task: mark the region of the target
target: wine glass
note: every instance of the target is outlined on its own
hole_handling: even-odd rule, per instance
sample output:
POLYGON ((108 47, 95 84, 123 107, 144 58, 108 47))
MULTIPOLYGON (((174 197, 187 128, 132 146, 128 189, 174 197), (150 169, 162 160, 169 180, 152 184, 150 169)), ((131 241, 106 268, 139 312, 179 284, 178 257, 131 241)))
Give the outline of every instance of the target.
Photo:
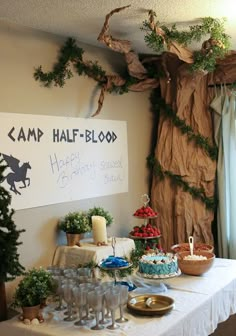
POLYGON ((103 296, 103 292, 96 290, 97 291, 92 291, 88 292, 87 296, 89 305, 95 312, 96 322, 95 326, 91 327, 92 330, 99 330, 104 329, 104 326, 100 324, 99 323, 99 315, 102 309, 103 296))
POLYGON ((102 293, 102 302, 101 317, 100 324, 106 324, 110 321, 106 319, 107 316, 105 314, 106 302, 105 298, 105 294, 109 289, 109 287, 100 286, 98 290, 102 293))
POLYGON ((92 273, 90 268, 88 267, 84 267, 82 268, 78 268, 77 270, 77 274, 78 272, 79 276, 85 276, 89 278, 91 277, 92 273))
POLYGON ((88 299, 88 293, 94 289, 94 288, 93 284, 87 283, 83 283, 78 286, 83 290, 83 291, 85 294, 86 299, 85 300, 85 306, 86 314, 84 318, 84 320, 89 321, 87 320, 92 320, 94 319, 94 315, 90 314, 90 309, 88 299))
POLYGON ((64 277, 63 275, 53 275, 53 279, 55 280, 56 284, 56 294, 58 295, 59 301, 58 305, 55 309, 56 311, 60 311, 65 309, 65 307, 63 303, 63 292, 62 288, 64 277))
POLYGON ((82 318, 83 312, 83 308, 85 307, 86 299, 86 292, 82 290, 78 287, 76 286, 72 288, 72 290, 76 307, 78 307, 79 311, 79 319, 78 321, 74 323, 74 325, 79 326, 85 325, 86 323, 84 319, 82 318))
POLYGON ((107 307, 111 310, 112 324, 106 327, 109 329, 114 330, 119 328, 119 326, 115 321, 115 312, 118 307, 119 307, 120 301, 120 295, 119 290, 118 290, 114 288, 116 287, 112 288, 105 293, 106 303, 107 301, 107 307))
MULTIPOLYGON (((114 287, 115 285, 113 281, 106 281, 108 282, 103 282, 101 283, 101 287, 102 289, 107 291, 108 290, 114 287)), ((106 312, 104 316, 104 318, 111 318, 111 313, 108 307, 107 306, 107 302, 105 299, 104 307, 106 308, 106 312)))
POLYGON ((67 304, 68 312, 68 316, 64 318, 64 321, 74 321, 76 319, 75 315, 74 315, 72 310, 73 298, 73 291, 72 293, 73 284, 69 282, 65 282, 62 286, 63 297, 65 301, 67 304))
POLYGON ((128 319, 124 317, 124 305, 127 303, 128 299, 128 286, 124 285, 120 285, 116 286, 118 287, 120 295, 120 302, 119 306, 120 310, 120 316, 117 320, 116 318, 116 322, 121 323, 127 322, 128 320, 128 319))

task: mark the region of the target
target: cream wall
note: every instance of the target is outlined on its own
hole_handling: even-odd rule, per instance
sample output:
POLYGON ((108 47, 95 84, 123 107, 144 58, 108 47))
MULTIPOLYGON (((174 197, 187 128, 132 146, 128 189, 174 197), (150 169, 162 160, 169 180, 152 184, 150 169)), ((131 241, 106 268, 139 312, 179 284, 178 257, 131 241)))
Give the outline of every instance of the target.
MULTIPOLYGON (((65 235, 57 233, 57 220, 69 211, 80 210, 86 210, 94 206, 101 206, 111 212, 114 218, 114 223, 108 230, 108 235, 127 236, 133 225, 141 224, 131 216, 134 211, 140 204, 140 196, 148 191, 148 171, 146 167, 146 158, 149 153, 152 123, 152 115, 149 109, 149 92, 139 93, 130 93, 123 95, 106 94, 103 108, 98 118, 110 120, 127 120, 128 136, 129 174, 129 191, 126 193, 98 198, 59 204, 17 211, 14 216, 15 223, 19 229, 23 228, 27 231, 20 236, 23 243, 19 248, 20 261, 27 269, 33 267, 46 266, 51 263, 53 253, 58 243, 65 243, 65 235)), ((0 39, 1 43, 0 64, 0 112, 55 115, 55 116, 88 117, 96 110, 98 94, 95 83, 92 79, 76 76, 68 81, 63 88, 53 87, 49 89, 42 86, 33 79, 34 68, 42 64, 44 71, 50 70, 57 56, 58 50, 65 40, 64 38, 24 28, 4 22, 0 22, 0 39)), ((108 73, 120 68, 124 65, 122 56, 105 49, 93 47, 78 43, 85 51, 84 58, 98 61, 108 73)), ((17 281, 7 284, 8 301, 10 299, 17 281)))

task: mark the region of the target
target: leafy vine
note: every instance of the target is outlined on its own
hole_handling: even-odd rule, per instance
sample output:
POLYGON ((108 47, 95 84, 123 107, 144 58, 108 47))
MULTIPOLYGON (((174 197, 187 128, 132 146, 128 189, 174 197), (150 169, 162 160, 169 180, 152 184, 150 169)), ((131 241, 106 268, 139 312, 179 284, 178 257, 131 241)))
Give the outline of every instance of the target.
POLYGON ((214 197, 207 197, 203 188, 199 188, 192 186, 190 186, 188 182, 187 182, 179 175, 167 170, 164 170, 160 163, 155 157, 150 155, 147 159, 147 163, 150 169, 152 169, 154 175, 160 178, 160 179, 164 179, 165 176, 170 178, 173 183, 178 186, 182 187, 182 189, 186 192, 190 193, 193 197, 199 199, 205 204, 208 209, 214 210, 216 206, 216 202, 214 197))
POLYGON ((198 133, 195 133, 191 126, 187 125, 185 121, 177 116, 177 115, 170 106, 166 103, 164 99, 160 97, 153 91, 154 94, 151 95, 152 108, 153 108, 155 112, 159 113, 163 113, 166 117, 170 118, 173 124, 180 130, 182 134, 186 134, 189 140, 191 141, 191 140, 195 142, 195 144, 203 149, 214 162, 217 158, 218 152, 217 146, 215 145, 211 145, 209 139, 198 133))

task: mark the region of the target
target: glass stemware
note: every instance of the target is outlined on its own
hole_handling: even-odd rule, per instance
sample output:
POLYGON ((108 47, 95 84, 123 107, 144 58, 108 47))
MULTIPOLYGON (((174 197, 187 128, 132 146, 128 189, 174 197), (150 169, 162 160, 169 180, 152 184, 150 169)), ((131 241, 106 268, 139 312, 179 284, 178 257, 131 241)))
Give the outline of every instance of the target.
POLYGON ((100 324, 106 324, 110 321, 106 318, 105 313, 106 306, 105 293, 109 290, 108 286, 107 288, 102 288, 102 286, 100 286, 99 291, 100 292, 102 293, 102 302, 101 317, 100 324))
POLYGON ((84 320, 89 321, 89 320, 93 320, 95 316, 90 313, 90 309, 88 299, 88 293, 94 289, 94 286, 92 284, 88 283, 82 283, 84 284, 80 284, 79 287, 84 291, 86 299, 85 300, 85 305, 86 315, 84 316, 84 320))
POLYGON ((124 285, 118 285, 120 296, 120 302, 119 306, 120 310, 120 316, 117 320, 116 318, 116 322, 121 323, 127 322, 128 320, 128 319, 124 317, 124 305, 127 303, 128 299, 128 286, 124 285))
POLYGON ((106 292, 105 295, 107 306, 111 311, 112 323, 112 324, 106 327, 109 329, 114 330, 120 328, 119 324, 118 326, 115 320, 115 312, 118 307, 119 307, 120 301, 120 295, 119 290, 115 289, 115 287, 106 292))
MULTIPOLYGON (((109 281, 101 283, 101 287, 102 289, 107 291, 108 290, 111 288, 113 288, 115 285, 113 281, 109 281)), ((106 312, 104 316, 104 318, 109 318, 110 320, 111 316, 111 313, 108 307, 107 306, 107 301, 105 300, 104 306, 106 310, 106 312)))
POLYGON ((75 304, 76 306, 79 310, 79 319, 78 321, 74 323, 74 325, 79 326, 85 325, 86 323, 82 316, 83 314, 83 308, 85 307, 86 301, 86 292, 82 290, 78 287, 73 287, 72 291, 73 293, 75 304))
POLYGON ((65 306, 63 302, 63 292, 62 288, 64 277, 63 275, 53 275, 53 279, 55 280, 56 284, 56 294, 58 295, 59 301, 58 306, 54 309, 57 311, 61 311, 65 309, 65 306))
POLYGON ((88 301, 89 305, 95 312, 96 322, 95 326, 91 327, 92 330, 99 330, 104 329, 104 326, 100 324, 99 323, 99 315, 102 309, 103 295, 104 294, 100 291, 95 290, 97 291, 92 291, 88 292, 88 301))
POLYGON ((64 318, 64 321, 73 321, 77 318, 76 317, 73 312, 72 308, 73 302, 73 291, 72 293, 73 284, 69 283, 71 282, 66 282, 62 285, 63 297, 64 300, 67 304, 68 312, 68 316, 64 318))

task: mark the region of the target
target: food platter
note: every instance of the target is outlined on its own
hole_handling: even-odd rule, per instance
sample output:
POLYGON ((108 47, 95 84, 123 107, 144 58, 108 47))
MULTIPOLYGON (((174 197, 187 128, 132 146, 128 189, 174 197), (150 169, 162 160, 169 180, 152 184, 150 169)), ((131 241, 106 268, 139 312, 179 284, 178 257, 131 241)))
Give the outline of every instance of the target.
POLYGON ((158 215, 154 216, 140 216, 132 215, 136 218, 139 219, 154 219, 158 217, 158 215))
POLYGON ((170 297, 162 295, 151 295, 145 294, 147 295, 140 295, 130 298, 127 303, 127 307, 129 311, 135 314, 142 315, 147 315, 151 316, 158 315, 163 315, 171 311, 174 307, 174 300, 170 297))
POLYGON ((161 235, 153 236, 152 237, 150 236, 146 237, 134 236, 130 234, 129 233, 129 238, 136 240, 134 239, 142 240, 140 239, 145 240, 156 239, 161 237, 161 235))
POLYGON ((102 260, 98 265, 98 267, 105 271, 113 271, 126 269, 130 268, 133 264, 131 263, 127 263, 129 264, 125 266, 111 267, 105 267, 103 264, 102 266, 103 262, 102 260))
POLYGON ((129 233, 129 237, 133 239, 139 239, 137 240, 144 239, 142 240, 156 239, 161 237, 161 235, 154 236, 142 237, 138 236, 134 236, 130 234, 129 233))

